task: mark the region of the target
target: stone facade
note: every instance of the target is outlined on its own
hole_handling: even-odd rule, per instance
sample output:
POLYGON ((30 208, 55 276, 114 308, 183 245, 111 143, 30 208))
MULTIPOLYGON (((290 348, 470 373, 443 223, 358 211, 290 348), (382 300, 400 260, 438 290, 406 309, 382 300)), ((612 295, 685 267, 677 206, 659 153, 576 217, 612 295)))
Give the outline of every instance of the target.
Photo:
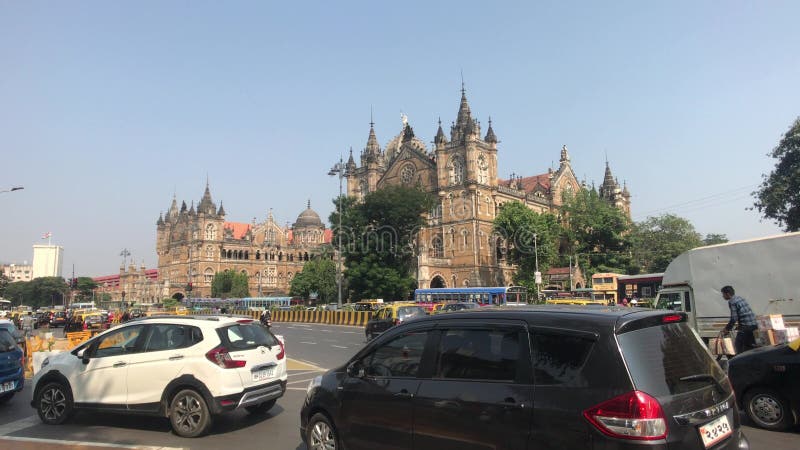
MULTIPOLYGON (((561 206, 563 194, 587 188, 575 176, 566 146, 562 147, 558 168, 539 175, 524 177, 513 175, 508 179, 500 179, 498 172, 498 141, 489 118, 486 135, 481 138, 481 124, 473 117, 463 88, 456 121, 451 126, 449 140, 445 134, 440 120, 432 149, 428 150, 423 140, 417 137, 404 115, 402 132, 381 149, 371 123, 366 146, 360 155, 360 166, 351 154, 346 166, 347 194, 360 200, 368 193, 389 185, 417 186, 433 194, 438 199, 437 206, 426 216, 427 224, 418 235, 418 286, 423 287, 510 286, 515 267, 503 259, 505 242, 493 233, 493 222, 501 205, 511 201, 519 201, 538 213, 556 211, 561 206)), ((601 192, 604 197, 630 215, 630 195, 626 189, 620 190, 607 165, 606 176, 601 192)))
POLYGON ((172 204, 165 215, 160 215, 157 224, 158 277, 163 286, 164 297, 211 297, 211 282, 215 273, 227 270, 234 270, 248 275, 251 296, 284 295, 289 292, 291 278, 301 271, 305 262, 325 254, 332 258, 332 252, 325 252, 331 240, 331 230, 327 229, 316 212, 311 209, 310 202, 291 227, 278 225, 270 211, 265 221, 257 224, 254 218, 252 223, 227 222, 223 206, 215 207, 208 184, 196 210, 193 203, 188 210, 184 201, 178 209, 177 199, 173 198, 172 204))

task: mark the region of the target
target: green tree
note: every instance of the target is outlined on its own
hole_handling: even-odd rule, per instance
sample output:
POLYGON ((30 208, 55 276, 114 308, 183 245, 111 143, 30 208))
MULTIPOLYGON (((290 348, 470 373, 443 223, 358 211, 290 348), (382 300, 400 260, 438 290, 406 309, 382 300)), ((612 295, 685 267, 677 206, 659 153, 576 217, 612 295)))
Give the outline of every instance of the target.
MULTIPOLYGON (((354 299, 370 298, 405 299, 416 284, 415 270, 418 230, 424 223, 422 214, 430 210, 434 199, 427 193, 419 189, 400 186, 389 186, 366 195, 362 203, 357 203, 350 199, 336 199, 334 203, 342 202, 342 228, 338 229, 339 217, 336 211, 331 214, 330 222, 336 225, 334 238, 341 236, 343 253, 346 263, 346 274, 348 285, 354 299)), ((333 243, 338 246, 338 239, 333 243)))
POLYGON ((635 250, 635 257, 646 272, 663 272, 671 261, 680 254, 690 249, 703 245, 701 235, 695 231, 694 227, 688 220, 672 214, 664 214, 657 217, 651 217, 635 225, 631 237, 635 250))
POLYGON ((707 234, 703 241, 703 245, 713 245, 725 243, 730 242, 725 234, 707 234))
POLYGON ((98 285, 92 278, 88 277, 78 277, 77 284, 77 295, 79 299, 83 300, 87 300, 92 298, 94 289, 98 288, 98 285))
POLYGON ((797 118, 778 144, 768 155, 777 160, 775 169, 768 175, 764 175, 759 190, 752 193, 756 198, 754 205, 763 217, 774 220, 788 232, 800 230, 800 118, 797 118))
POLYGON ((584 190, 565 196, 562 210, 565 226, 561 251, 567 255, 578 255, 577 261, 583 269, 588 279, 593 273, 603 272, 636 273, 638 268, 631 264, 630 243, 627 236, 632 225, 624 212, 600 197, 595 189, 584 190))
POLYGON ((18 282, 10 283, 6 289, 6 298, 12 301, 16 305, 27 305, 36 308, 43 306, 59 305, 64 303, 65 296, 68 289, 66 282, 62 277, 40 277, 28 282, 18 282))
POLYGON ((329 254, 324 254, 304 264, 302 271, 296 274, 291 281, 290 295, 308 298, 312 292, 316 292, 321 303, 327 303, 337 299, 336 269, 335 262, 331 260, 329 254))
POLYGON ((244 273, 240 273, 229 269, 222 272, 217 272, 212 280, 212 297, 229 298, 240 298, 249 297, 249 293, 248 276, 244 273))
POLYGON ((0 273, 0 298, 4 298, 6 288, 10 282, 10 278, 6 277, 4 273, 0 273))
POLYGON ((545 273, 558 259, 560 239, 563 230, 556 216, 548 213, 542 214, 535 212, 520 202, 509 202, 502 205, 493 225, 494 233, 505 241, 508 261, 517 265, 518 269, 514 275, 514 284, 528 287, 530 292, 535 292, 535 273, 538 258, 538 268, 541 273, 545 273))

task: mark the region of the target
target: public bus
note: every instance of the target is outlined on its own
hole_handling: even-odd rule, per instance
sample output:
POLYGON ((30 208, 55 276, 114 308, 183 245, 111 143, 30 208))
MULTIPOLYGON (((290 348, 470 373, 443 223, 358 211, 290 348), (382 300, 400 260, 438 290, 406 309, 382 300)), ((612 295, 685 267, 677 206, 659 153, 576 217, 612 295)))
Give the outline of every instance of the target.
POLYGON ((95 302, 91 301, 93 302, 74 302, 70 304, 70 309, 75 310, 95 310, 96 308, 95 302))
POLYGON ((509 286, 507 287, 480 287, 416 289, 414 293, 414 301, 430 310, 438 303, 455 302, 470 302, 477 303, 483 306, 494 305, 522 305, 527 304, 528 296, 527 288, 520 286, 509 286))
POLYGON ((253 298, 243 298, 236 301, 238 308, 244 309, 250 311, 261 311, 265 309, 269 309, 275 307, 289 307, 292 303, 292 297, 255 297, 253 298))
POLYGON ((0 317, 4 317, 11 314, 11 301, 9 300, 4 299, 0 298, 0 317))

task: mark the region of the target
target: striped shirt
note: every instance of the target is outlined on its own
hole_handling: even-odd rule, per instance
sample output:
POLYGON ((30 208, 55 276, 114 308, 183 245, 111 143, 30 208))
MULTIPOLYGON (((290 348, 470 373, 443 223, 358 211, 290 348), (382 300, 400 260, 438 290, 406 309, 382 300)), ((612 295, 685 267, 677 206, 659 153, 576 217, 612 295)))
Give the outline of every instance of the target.
POLYGON ((757 326, 756 318, 754 313, 747 302, 741 296, 734 296, 729 300, 730 316, 730 320, 726 327, 727 330, 731 330, 737 322, 742 327, 749 326, 753 327, 757 326))

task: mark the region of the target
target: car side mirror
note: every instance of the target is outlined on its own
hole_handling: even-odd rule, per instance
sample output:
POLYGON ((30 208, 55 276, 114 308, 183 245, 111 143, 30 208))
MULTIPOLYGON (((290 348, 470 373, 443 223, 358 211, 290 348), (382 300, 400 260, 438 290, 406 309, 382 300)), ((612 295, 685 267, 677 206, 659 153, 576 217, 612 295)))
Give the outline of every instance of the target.
POLYGON ((347 371, 348 376, 356 378, 364 378, 366 374, 364 369, 362 365, 358 362, 354 362, 348 366, 347 371))
POLYGON ((83 364, 87 364, 90 360, 89 356, 85 354, 87 353, 88 347, 87 347, 78 351, 76 354, 77 357, 82 360, 83 364))

